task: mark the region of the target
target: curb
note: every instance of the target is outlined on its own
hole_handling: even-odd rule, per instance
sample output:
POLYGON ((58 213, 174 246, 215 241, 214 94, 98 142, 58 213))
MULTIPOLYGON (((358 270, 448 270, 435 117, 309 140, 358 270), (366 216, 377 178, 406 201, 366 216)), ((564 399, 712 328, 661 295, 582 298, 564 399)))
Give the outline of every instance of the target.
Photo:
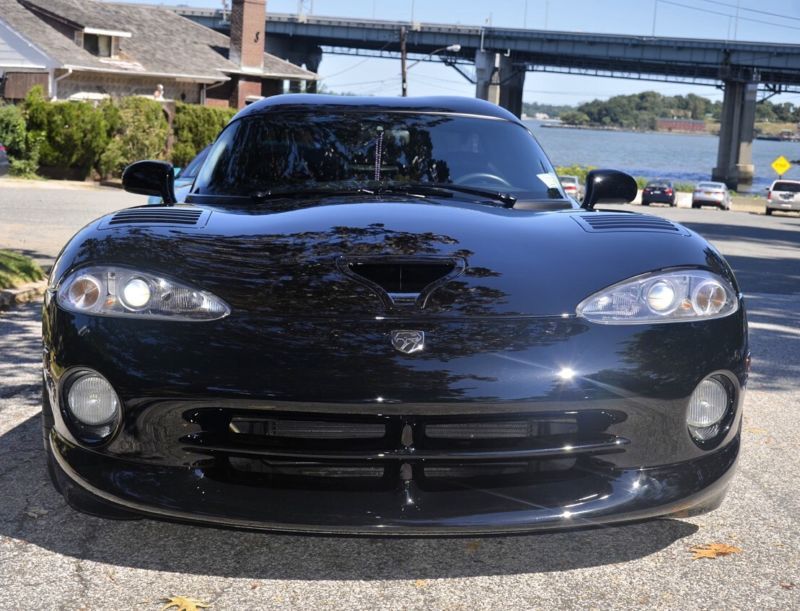
POLYGON ((44 294, 47 288, 47 280, 43 280, 38 282, 29 283, 13 289, 4 289, 0 290, 0 310, 7 309, 26 303, 39 300, 44 294))

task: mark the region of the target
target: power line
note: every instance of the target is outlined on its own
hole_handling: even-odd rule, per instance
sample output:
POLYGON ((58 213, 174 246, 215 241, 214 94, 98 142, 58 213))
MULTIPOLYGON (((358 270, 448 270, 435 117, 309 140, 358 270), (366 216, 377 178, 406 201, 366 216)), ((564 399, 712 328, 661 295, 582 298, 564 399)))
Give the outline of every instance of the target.
MULTIPOLYGON (((718 11, 698 7, 680 3, 672 0, 657 0, 661 3, 682 7, 688 9, 706 13, 718 15, 730 18, 735 18, 735 15, 718 11)), ((787 25, 745 17, 739 17, 738 19, 745 21, 764 24, 772 26, 796 30, 800 29, 796 26, 787 25)))
MULTIPOLYGON (((787 15, 756 9, 752 9, 741 6, 737 7, 737 5, 717 0, 701 0, 701 1, 716 5, 725 6, 730 8, 738 8, 739 10, 768 16, 777 17, 783 19, 789 19, 797 21, 800 21, 800 17, 794 17, 787 15)), ((748 18, 744 18, 740 17, 740 19, 750 19, 748 18)))

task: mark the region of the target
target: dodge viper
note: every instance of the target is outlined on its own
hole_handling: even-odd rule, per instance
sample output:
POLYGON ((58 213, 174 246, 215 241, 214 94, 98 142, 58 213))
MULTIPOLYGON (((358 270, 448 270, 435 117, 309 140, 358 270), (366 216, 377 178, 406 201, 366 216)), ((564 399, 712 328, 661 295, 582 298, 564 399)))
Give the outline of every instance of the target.
POLYGON ((125 169, 124 188, 164 202, 120 210, 87 225, 65 246, 52 270, 44 305, 43 434, 51 480, 72 506, 88 513, 119 519, 150 517, 241 527, 295 531, 422 535, 560 529, 709 511, 720 504, 731 481, 740 447, 743 396, 750 362, 744 300, 730 267, 716 249, 696 233, 667 219, 595 207, 635 198, 635 180, 619 171, 597 170, 588 175, 582 205, 567 197, 548 158, 523 122, 487 102, 461 98, 371 98, 291 95, 268 98, 241 110, 215 140, 189 192, 176 201, 172 166, 162 161, 141 161, 125 169))

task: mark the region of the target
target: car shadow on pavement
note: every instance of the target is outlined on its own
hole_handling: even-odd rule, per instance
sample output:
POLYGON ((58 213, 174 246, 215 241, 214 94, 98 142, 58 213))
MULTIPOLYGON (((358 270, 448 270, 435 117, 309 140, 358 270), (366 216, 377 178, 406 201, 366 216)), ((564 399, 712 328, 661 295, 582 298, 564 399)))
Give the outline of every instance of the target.
POLYGON ((266 579, 339 580, 416 579, 550 572, 625 562, 653 554, 698 531, 695 525, 677 520, 656 520, 626 525, 568 532, 495 537, 449 538, 371 538, 275 534, 232 530, 147 520, 133 521, 109 521, 82 514, 68 507, 47 479, 38 416, 31 417, 0 437, 0 490, 5 491, 0 506, 0 534, 11 539, 11 545, 22 548, 31 545, 62 555, 112 565, 187 574, 266 579))

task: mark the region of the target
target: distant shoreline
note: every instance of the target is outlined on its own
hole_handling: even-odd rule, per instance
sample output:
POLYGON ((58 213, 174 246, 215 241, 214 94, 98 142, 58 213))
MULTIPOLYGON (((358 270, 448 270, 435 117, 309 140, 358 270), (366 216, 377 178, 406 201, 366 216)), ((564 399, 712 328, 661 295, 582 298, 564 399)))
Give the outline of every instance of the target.
POLYGON ((543 122, 533 119, 526 119, 526 121, 538 122, 540 127, 544 128, 559 129, 569 129, 578 130, 597 131, 620 132, 642 134, 663 134, 667 135, 672 134, 679 135, 702 136, 709 136, 718 137, 718 134, 714 134, 710 132, 682 131, 678 130, 663 131, 655 130, 641 130, 631 129, 614 126, 597 126, 569 125, 561 123, 543 122))

